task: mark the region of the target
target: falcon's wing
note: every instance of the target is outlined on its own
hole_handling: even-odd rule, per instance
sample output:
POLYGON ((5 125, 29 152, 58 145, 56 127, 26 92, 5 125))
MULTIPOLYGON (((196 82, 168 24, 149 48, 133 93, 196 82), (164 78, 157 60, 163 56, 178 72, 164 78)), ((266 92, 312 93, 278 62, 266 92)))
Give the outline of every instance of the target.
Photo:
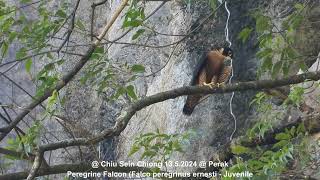
POLYGON ((219 76, 218 83, 226 83, 228 82, 232 72, 232 67, 230 66, 224 66, 222 70, 220 75, 219 76))
POLYGON ((190 86, 191 85, 195 85, 199 84, 199 77, 201 73, 202 73, 206 66, 207 62, 207 54, 203 54, 200 58, 200 61, 199 61, 194 69, 193 75, 192 78, 190 86))
MULTIPOLYGON (((198 101, 204 96, 203 95, 198 95, 200 94, 196 95, 188 95, 187 98, 186 102, 183 109, 183 113, 187 115, 191 115, 195 107, 198 103, 198 101)), ((203 65, 202 69, 200 69, 199 74, 198 73, 196 81, 194 85, 202 86, 204 82, 207 82, 207 76, 206 69, 203 65)))

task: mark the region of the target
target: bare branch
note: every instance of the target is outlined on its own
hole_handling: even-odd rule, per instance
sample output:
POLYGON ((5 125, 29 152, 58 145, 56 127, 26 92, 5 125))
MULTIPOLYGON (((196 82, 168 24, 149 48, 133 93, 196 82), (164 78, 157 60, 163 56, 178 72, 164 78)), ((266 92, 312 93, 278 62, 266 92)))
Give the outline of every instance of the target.
POLYGON ((71 15, 72 16, 69 28, 66 33, 67 33, 67 35, 65 39, 60 46, 57 51, 59 53, 63 47, 69 40, 74 28, 75 22, 75 20, 76 12, 79 6, 80 2, 80 0, 77 0, 76 5, 71 15))

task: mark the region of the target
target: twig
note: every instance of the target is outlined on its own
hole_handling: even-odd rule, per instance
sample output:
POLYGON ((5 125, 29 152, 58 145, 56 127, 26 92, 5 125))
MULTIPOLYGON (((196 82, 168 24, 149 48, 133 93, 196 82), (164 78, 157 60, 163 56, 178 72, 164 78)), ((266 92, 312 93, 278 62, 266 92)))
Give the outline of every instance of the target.
POLYGON ((72 16, 69 29, 68 29, 66 38, 65 39, 60 46, 57 51, 57 53, 59 53, 63 47, 69 40, 74 28, 75 22, 75 20, 76 12, 79 6, 80 2, 80 0, 77 0, 76 5, 71 15, 72 16))

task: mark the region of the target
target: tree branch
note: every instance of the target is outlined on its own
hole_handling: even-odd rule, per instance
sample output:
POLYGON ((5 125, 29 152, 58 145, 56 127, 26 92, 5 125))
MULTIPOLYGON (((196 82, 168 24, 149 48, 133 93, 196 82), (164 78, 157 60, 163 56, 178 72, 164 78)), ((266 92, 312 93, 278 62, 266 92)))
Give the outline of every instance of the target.
POLYGON ((69 40, 74 28, 75 22, 75 20, 76 12, 79 6, 80 2, 80 0, 77 0, 76 5, 71 15, 72 16, 71 20, 70 25, 66 33, 67 33, 67 35, 65 39, 60 46, 57 51, 59 53, 60 51, 63 47, 69 40))

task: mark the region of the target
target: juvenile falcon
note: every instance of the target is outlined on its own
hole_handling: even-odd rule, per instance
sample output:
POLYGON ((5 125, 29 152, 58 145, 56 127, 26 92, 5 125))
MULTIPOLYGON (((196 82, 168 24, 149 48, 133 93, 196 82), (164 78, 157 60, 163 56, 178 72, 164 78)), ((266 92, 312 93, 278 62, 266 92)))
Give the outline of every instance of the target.
MULTIPOLYGON (((232 68, 231 60, 233 56, 233 51, 228 47, 220 48, 210 51, 206 56, 204 60, 201 64, 198 71, 195 74, 194 80, 192 81, 191 85, 206 86, 212 87, 216 85, 218 87, 222 84, 228 81, 231 74, 232 68)), ((204 95, 200 94, 195 95, 191 95, 187 96, 187 99, 183 109, 183 113, 187 115, 191 115, 195 107, 199 101, 204 95)))

